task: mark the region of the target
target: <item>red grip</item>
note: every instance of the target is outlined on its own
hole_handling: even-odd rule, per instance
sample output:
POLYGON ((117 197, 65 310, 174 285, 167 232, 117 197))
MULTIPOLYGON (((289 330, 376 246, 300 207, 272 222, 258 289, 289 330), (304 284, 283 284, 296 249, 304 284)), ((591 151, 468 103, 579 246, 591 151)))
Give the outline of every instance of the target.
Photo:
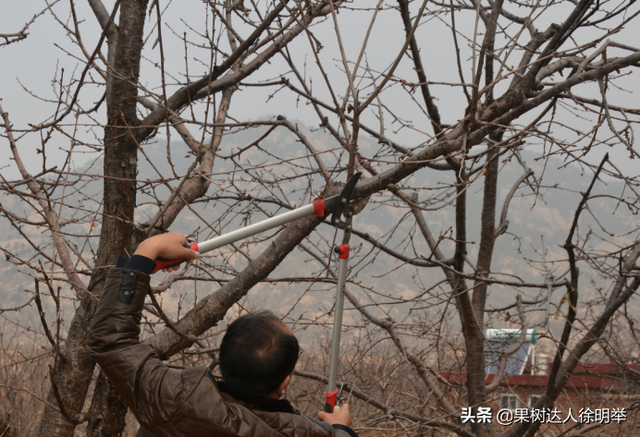
POLYGON ((312 203, 314 206, 314 214, 318 217, 324 217, 325 203, 324 199, 320 199, 313 202, 312 203))
MULTIPOLYGON (((160 257, 155 260, 156 267, 152 272, 152 274, 156 272, 165 268, 174 266, 179 264, 187 260, 187 258, 171 259, 167 259, 160 257)), ((184 246, 189 248, 194 251, 198 251, 198 242, 193 242, 188 246, 184 246)))
POLYGON ((326 401, 325 410, 327 406, 329 406, 331 411, 325 411, 332 414, 336 404, 338 392, 338 391, 337 387, 333 392, 329 393, 326 393, 326 401))
POLYGON ((349 257, 350 249, 350 245, 346 244, 344 245, 339 245, 337 248, 340 250, 336 251, 339 255, 339 259, 348 259, 349 257))

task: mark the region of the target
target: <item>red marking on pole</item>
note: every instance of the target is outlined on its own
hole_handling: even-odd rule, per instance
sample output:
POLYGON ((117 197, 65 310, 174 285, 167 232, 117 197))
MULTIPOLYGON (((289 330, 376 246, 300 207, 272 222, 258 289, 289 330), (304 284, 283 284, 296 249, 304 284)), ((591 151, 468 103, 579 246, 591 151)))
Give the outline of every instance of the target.
POLYGON ((314 213, 316 216, 321 218, 324 217, 325 203, 324 199, 320 199, 313 202, 312 203, 314 206, 314 213))
POLYGON ((348 259, 349 257, 350 249, 350 245, 346 244, 344 245, 340 245, 338 246, 339 250, 339 259, 348 259))

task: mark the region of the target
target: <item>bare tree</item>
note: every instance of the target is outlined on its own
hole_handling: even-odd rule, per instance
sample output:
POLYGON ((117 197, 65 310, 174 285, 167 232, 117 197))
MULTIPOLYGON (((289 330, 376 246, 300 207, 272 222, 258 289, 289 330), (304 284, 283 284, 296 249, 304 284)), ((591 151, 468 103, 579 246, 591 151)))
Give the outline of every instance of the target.
MULTIPOLYGON (((353 251, 346 295, 350 303, 347 325, 353 328, 342 364, 347 391, 361 403, 360 431, 374 435, 376 426, 419 435, 431 428, 464 436, 534 435, 540 424, 523 422, 504 429, 460 420, 461 407, 487 406, 506 369, 486 386, 484 330, 499 323, 522 328, 539 327, 555 353, 547 388, 537 407, 552 407, 578 363, 586 354, 613 341, 606 330, 627 306, 640 284, 638 269, 638 177, 624 161, 639 158, 633 141, 640 111, 624 93, 636 91, 640 51, 627 33, 637 27, 639 8, 634 2, 513 2, 305 1, 197 2, 197 23, 186 6, 174 2, 117 0, 111 4, 88 0, 94 17, 79 15, 76 2, 48 4, 45 11, 67 34, 68 42, 56 42, 78 63, 74 71, 54 71, 51 95, 38 97, 53 108, 48 119, 22 127, 11 125, 18 108, 1 108, 5 142, 19 179, 2 178, 0 212, 24 247, 2 246, 10 270, 30 277, 21 301, 1 308, 8 321, 19 308, 37 307, 40 341, 51 363, 49 391, 41 405, 37 436, 70 436, 80 429, 93 436, 122 434, 127 407, 87 354, 84 341, 109 267, 146 237, 184 225, 196 240, 209 238, 333 193, 357 170, 365 173, 354 194, 359 198, 371 197, 365 213, 354 219, 353 251), (536 217, 554 214, 552 241, 530 241, 546 231, 533 228, 536 217), (466 372, 466 387, 460 393, 439 375, 448 371, 466 372), (295 120, 301 113, 313 115, 316 125, 303 126, 295 120), (23 145, 38 140, 36 155, 24 152, 23 145), (89 153, 92 157, 79 171, 75 162, 89 153), (561 194, 562 204, 549 213, 550 203, 561 194), (514 204, 528 215, 512 218, 514 204), (256 106, 268 116, 252 120, 256 106), (138 174, 144 166, 153 176, 138 174)), ((336 229, 315 216, 222 249, 156 284, 146 316, 146 342, 174 367, 199 363, 202 357, 214 369, 218 325, 229 311, 239 311, 274 283, 296 297, 278 309, 296 330, 323 329, 331 323, 332 307, 317 296, 335 283, 333 247, 336 229), (173 302, 169 291, 187 287, 191 297, 173 302)), ((311 360, 300 372, 299 398, 312 411, 325 376, 311 360)), ((7 34, 7 43, 22 39, 30 22, 20 34, 7 34)))

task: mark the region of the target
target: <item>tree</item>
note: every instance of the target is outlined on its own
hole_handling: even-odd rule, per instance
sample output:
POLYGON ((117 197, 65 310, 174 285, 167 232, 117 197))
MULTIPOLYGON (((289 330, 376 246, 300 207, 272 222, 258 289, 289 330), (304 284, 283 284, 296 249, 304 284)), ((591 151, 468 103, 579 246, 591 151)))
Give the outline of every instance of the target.
MULTIPOLYGON (((555 348, 548 388, 538 405, 551 407, 579 361, 602 339, 611 319, 637 292, 638 227, 631 219, 611 230, 603 217, 637 213, 638 179, 621 165, 622 155, 636 159, 632 135, 640 113, 618 89, 634 89, 640 53, 623 34, 637 23, 638 7, 632 2, 450 2, 348 2, 334 1, 202 2, 199 23, 178 20, 190 11, 184 5, 141 0, 118 0, 110 4, 88 0, 94 17, 80 17, 76 3, 50 5, 46 12, 67 32, 69 54, 79 62, 73 73, 55 71, 53 109, 49 118, 24 131, 13 127, 7 111, 0 109, 18 180, 3 180, 3 216, 31 247, 18 253, 3 247, 7 261, 35 279, 32 291, 53 363, 50 373, 51 385, 36 435, 70 435, 82 423, 90 436, 119 434, 124 426, 125 405, 103 376, 94 377, 94 364, 85 350, 86 336, 109 266, 148 236, 167 230, 180 218, 197 216, 199 203, 228 206, 194 225, 205 236, 226 231, 333 192, 358 169, 366 174, 354 193, 360 198, 372 196, 369 207, 392 217, 374 233, 365 231, 367 218, 357 218, 353 244, 358 244, 346 294, 366 333, 391 340, 399 360, 416 377, 415 396, 426 403, 435 398, 437 408, 426 414, 421 406, 399 410, 370 394, 359 393, 384 416, 450 431, 463 436, 496 434, 486 423, 462 424, 459 418, 461 406, 486 406, 494 386, 486 386, 484 330, 511 308, 492 308, 490 290, 515 306, 518 290, 536 290, 534 299, 517 299, 518 326, 546 326, 553 316, 538 316, 551 303, 565 319, 559 335, 547 332, 555 348), (533 171, 520 152, 531 151, 546 164, 553 156, 581 169, 592 182, 574 204, 567 200, 561 213, 574 218, 565 231, 564 256, 553 250, 531 256, 525 251, 512 277, 497 269, 496 246, 501 238, 524 239, 510 230, 509 204, 527 200, 531 208, 570 182, 545 183, 563 168, 533 171), (442 330, 456 314, 463 337, 466 393, 453 401, 438 377, 442 330), (413 296, 400 296, 379 289, 382 278, 362 279, 373 266, 415 284, 413 296), (314 111, 318 128, 331 135, 331 142, 322 142, 293 121, 301 111, 314 111), (76 172, 73 159, 94 150, 103 164, 99 172, 76 172), (41 168, 35 176, 35 157, 25 157, 20 144, 33 138, 38 133, 41 168), (236 100, 260 107, 269 117, 256 120, 230 107, 236 100), (263 128, 254 140, 231 149, 233 132, 263 128), (172 132, 176 132, 189 148, 188 163, 178 166, 172 132), (162 169, 151 146, 161 134, 168 141, 162 169), (286 130, 297 140, 286 147, 263 146, 286 130), (141 159, 152 164, 158 176, 143 181, 137 177, 141 159), (505 184, 497 179, 501 171, 521 165, 523 174, 505 184), (51 168, 51 156, 62 141, 68 142, 62 164, 51 168), (65 301, 72 299, 75 313, 67 326, 61 318, 65 301), (600 302, 584 282, 587 273, 599 281, 600 302), (625 187, 614 194, 596 192, 607 180, 625 187), (56 308, 55 333, 44 309, 48 304, 56 308), (552 301, 552 291, 564 287, 566 294, 560 302, 552 301), (411 309, 399 323, 393 306, 411 309), (452 218, 433 231, 432 217, 452 218), (47 229, 47 244, 34 234, 35 229, 47 229), (88 22, 100 24, 99 37, 86 28, 88 22), (472 207, 472 196, 482 191, 481 205, 472 207), (100 193, 91 192, 95 180, 103 181, 100 193), (40 285, 51 292, 42 303, 40 285), (608 210, 595 207, 604 197, 608 210), (421 308, 431 298, 434 308, 421 308)), ((164 359, 203 345, 201 337, 259 283, 271 280, 275 268, 286 269, 290 252, 301 249, 316 265, 282 278, 282 282, 321 284, 334 281, 327 227, 317 218, 293 222, 280 231, 228 248, 190 270, 171 276, 155 288, 156 295, 189 280, 217 282, 219 286, 173 323, 159 304, 148 310, 168 325, 146 340, 164 359)), ((503 430, 509 436, 533 435, 538 425, 524 423, 503 430)), ((325 323, 327 314, 298 321, 305 324, 325 323)))

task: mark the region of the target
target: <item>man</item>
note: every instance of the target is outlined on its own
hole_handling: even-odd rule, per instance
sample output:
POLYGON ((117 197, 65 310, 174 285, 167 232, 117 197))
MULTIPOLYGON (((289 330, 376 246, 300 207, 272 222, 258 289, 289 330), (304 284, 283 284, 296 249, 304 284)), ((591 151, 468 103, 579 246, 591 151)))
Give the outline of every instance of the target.
POLYGON ((169 233, 150 238, 141 243, 132 257, 128 259, 120 257, 116 268, 109 271, 102 296, 92 322, 88 340, 89 352, 119 391, 137 418, 141 426, 138 436, 239 436, 358 437, 350 428, 351 418, 346 403, 340 411, 332 414, 320 412, 317 419, 299 414, 283 396, 290 381, 300 350, 297 340, 290 329, 270 312, 241 317, 229 326, 220 347, 220 366, 224 381, 217 381, 207 367, 190 368, 180 372, 168 369, 151 348, 139 342, 141 312, 149 286, 150 275, 158 258, 172 259, 185 258, 189 260, 197 258, 200 254, 187 248, 186 238, 180 233, 169 233))

